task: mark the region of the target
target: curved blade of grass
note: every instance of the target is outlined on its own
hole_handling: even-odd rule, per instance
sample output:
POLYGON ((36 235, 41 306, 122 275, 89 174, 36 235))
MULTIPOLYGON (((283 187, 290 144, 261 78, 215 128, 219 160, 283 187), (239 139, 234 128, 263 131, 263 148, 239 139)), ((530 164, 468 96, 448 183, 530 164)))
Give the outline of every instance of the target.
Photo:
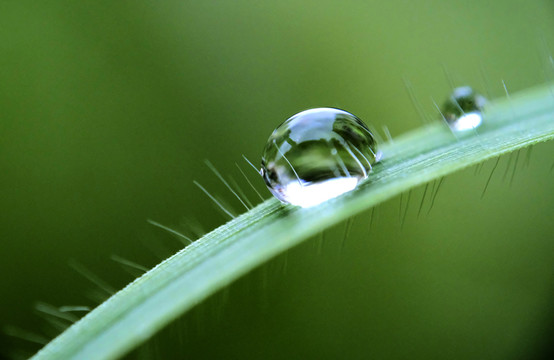
POLYGON ((355 191, 312 208, 304 209, 284 205, 272 198, 246 213, 213 231, 155 267, 120 291, 84 317, 51 342, 35 355, 34 359, 111 359, 124 354, 147 339, 164 326, 210 295, 262 263, 328 227, 416 186, 486 160, 554 137, 554 98, 551 86, 534 89, 491 104, 486 110, 483 126, 462 136, 452 134, 447 127, 439 123, 419 129, 398 138, 382 147, 385 158, 374 169, 367 181, 355 191))

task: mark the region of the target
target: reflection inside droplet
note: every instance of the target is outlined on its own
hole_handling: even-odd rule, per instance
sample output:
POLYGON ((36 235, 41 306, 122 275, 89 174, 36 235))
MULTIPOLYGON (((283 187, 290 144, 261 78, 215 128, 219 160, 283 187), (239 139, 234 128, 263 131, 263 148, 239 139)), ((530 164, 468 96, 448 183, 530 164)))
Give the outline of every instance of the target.
POLYGON ((362 121, 352 114, 342 110, 331 108, 317 108, 304 111, 293 116, 278 127, 269 138, 262 156, 262 167, 260 172, 273 195, 284 202, 304 207, 314 206, 356 188, 359 182, 367 177, 373 166, 379 159, 374 135, 362 121))
POLYGON ((355 189, 360 179, 357 177, 341 177, 307 185, 305 186, 296 181, 291 182, 283 187, 281 192, 282 200, 291 204, 303 207, 309 207, 317 205, 323 202, 355 189))
POLYGON ((474 129, 480 126, 483 120, 482 111, 487 101, 483 96, 477 93, 470 86, 465 86, 461 87, 455 88, 451 96, 443 105, 441 112, 445 120, 453 131, 464 131, 474 129))
POLYGON ((458 131, 463 131, 472 129, 476 128, 481 124, 482 120, 482 115, 479 113, 468 113, 463 115, 450 125, 453 130, 458 131))

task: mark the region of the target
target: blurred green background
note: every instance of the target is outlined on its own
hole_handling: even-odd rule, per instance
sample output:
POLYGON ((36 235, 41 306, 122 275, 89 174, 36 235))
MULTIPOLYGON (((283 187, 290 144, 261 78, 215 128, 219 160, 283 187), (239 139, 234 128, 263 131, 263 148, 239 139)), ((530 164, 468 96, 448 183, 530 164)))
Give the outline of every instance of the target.
MULTIPOLYGON (((95 306, 100 296, 94 285, 67 264, 75 260, 117 289, 134 278, 110 258, 115 254, 150 267, 181 247, 176 239, 145 222, 150 218, 191 235, 214 228, 227 220, 191 181, 196 180, 237 210, 241 207, 203 163, 208 158, 223 174, 233 176, 252 199, 256 197, 235 167, 237 161, 267 197, 262 180, 240 159, 243 153, 257 163, 265 141, 274 128, 292 114, 314 106, 342 107, 379 128, 386 124, 394 136, 422 125, 403 80, 409 81, 428 116, 437 117, 431 98, 441 103, 453 85, 471 85, 491 97, 505 96, 501 79, 512 93, 554 79, 550 57, 554 48, 554 4, 551 0, 445 1, 71 1, 0 1, 0 324, 1 357, 27 357, 41 346, 10 335, 53 337, 60 328, 33 309, 36 303, 95 306)), ((514 171, 515 158, 503 157, 483 199, 481 193, 494 164, 488 161, 480 172, 469 169, 446 178, 430 213, 417 214, 423 188, 413 190, 404 225, 400 227, 398 197, 376 209, 370 229, 371 210, 356 217, 343 249, 344 223, 326 232, 323 240, 315 238, 260 268, 207 301, 129 356, 140 358, 330 358, 546 358, 553 325, 554 231, 553 144, 534 146, 529 163, 524 150, 514 171)))

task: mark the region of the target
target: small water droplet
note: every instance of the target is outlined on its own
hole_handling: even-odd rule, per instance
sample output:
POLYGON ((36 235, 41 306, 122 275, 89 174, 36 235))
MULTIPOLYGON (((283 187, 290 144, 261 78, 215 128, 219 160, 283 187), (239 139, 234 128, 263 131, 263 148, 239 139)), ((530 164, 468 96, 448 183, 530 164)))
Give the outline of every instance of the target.
POLYGON ((367 177, 373 166, 379 159, 381 155, 377 152, 375 136, 361 120, 352 114, 339 109, 329 108, 315 108, 298 113, 287 120, 276 129, 269 138, 262 155, 261 174, 270 191, 281 201, 304 207, 313 206, 356 188, 359 182, 367 177))
POLYGON ((470 86, 465 86, 461 87, 455 88, 451 96, 444 104, 441 111, 444 118, 452 130, 457 131, 463 131, 477 128, 482 122, 482 110, 487 101, 483 96, 477 93, 470 86))

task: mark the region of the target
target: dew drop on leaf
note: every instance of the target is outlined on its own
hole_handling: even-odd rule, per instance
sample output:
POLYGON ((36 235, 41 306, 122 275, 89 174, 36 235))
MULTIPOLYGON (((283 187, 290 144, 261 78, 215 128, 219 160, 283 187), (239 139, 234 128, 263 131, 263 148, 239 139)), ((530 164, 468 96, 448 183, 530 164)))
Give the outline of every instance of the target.
POLYGON ((453 131, 464 131, 474 129, 481 125, 482 121, 482 110, 487 101, 483 96, 477 93, 470 86, 462 86, 454 89, 452 94, 442 107, 441 112, 445 120, 453 131))
POLYGON ((273 195, 283 202, 304 207, 313 206, 352 190, 356 188, 359 182, 367 177, 373 166, 379 159, 375 136, 361 120, 351 113, 336 108, 316 108, 301 112, 293 116, 277 127, 269 138, 263 152, 260 172, 266 184, 273 195))

